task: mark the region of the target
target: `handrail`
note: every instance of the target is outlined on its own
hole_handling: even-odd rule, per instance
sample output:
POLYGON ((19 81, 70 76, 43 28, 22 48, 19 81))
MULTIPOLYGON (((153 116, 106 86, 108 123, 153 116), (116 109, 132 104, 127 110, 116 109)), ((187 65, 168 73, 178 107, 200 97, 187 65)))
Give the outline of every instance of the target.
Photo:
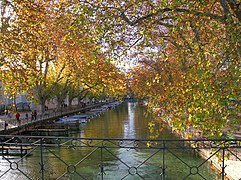
MULTIPOLYGON (((205 173, 202 170, 203 164, 211 164, 220 171, 220 179, 224 179, 233 175, 231 171, 235 169, 227 164, 227 158, 233 159, 232 163, 241 163, 241 139, 192 139, 188 140, 178 139, 157 140, 151 139, 133 139, 111 138, 79 138, 48 136, 26 136, 0 135, 0 152, 3 159, 9 164, 9 168, 0 172, 0 179, 12 170, 17 171, 26 178, 31 179, 31 174, 27 174, 28 171, 24 172, 18 168, 23 164, 17 162, 23 162, 30 155, 35 153, 35 157, 40 157, 39 161, 36 166, 39 168, 39 175, 38 179, 44 179, 53 178, 52 175, 59 175, 55 178, 75 175, 81 179, 88 179, 86 176, 86 172, 81 172, 82 163, 89 161, 92 156, 99 162, 99 169, 96 170, 100 176, 100 179, 105 179, 108 168, 108 162, 106 159, 113 159, 113 161, 118 161, 120 165, 126 168, 127 174, 121 178, 132 176, 136 176, 145 179, 145 175, 140 173, 144 167, 148 168, 150 160, 153 163, 150 168, 158 168, 158 174, 154 174, 161 179, 165 179, 169 173, 168 169, 175 168, 175 164, 172 168, 167 162, 170 156, 187 168, 186 177, 193 176, 205 177, 205 173), (178 154, 183 151, 188 151, 190 155, 194 153, 202 155, 203 161, 199 164, 188 164, 191 162, 185 162, 185 160, 178 154), (61 173, 57 171, 53 174, 46 169, 49 165, 49 162, 45 159, 47 155, 53 158, 67 169, 61 173), (68 158, 64 157, 65 153, 57 153, 64 151, 70 150, 72 154, 75 153, 78 160, 74 165, 68 162, 68 158), (133 165, 138 162, 134 162, 135 153, 147 151, 152 153, 139 162, 140 165, 133 165), (11 157, 11 150, 19 151, 19 160, 16 162, 12 162, 11 157), (130 156, 131 161, 115 153, 118 149, 125 150, 125 156, 130 156), (86 152, 85 156, 82 152, 86 152), (160 157, 160 161, 156 159, 160 157)), ((236 176, 241 176, 236 173, 236 176)))

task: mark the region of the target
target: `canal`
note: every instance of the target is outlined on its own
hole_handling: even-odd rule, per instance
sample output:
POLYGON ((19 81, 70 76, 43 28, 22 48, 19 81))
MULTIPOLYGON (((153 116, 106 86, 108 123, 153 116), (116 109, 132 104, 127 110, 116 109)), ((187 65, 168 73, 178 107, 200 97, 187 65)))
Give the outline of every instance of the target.
MULTIPOLYGON (((73 142, 66 148, 59 147, 37 148, 32 151, 30 156, 22 158, 15 156, 1 156, 0 163, 0 179, 41 179, 41 163, 44 163, 44 179, 109 179, 148 179, 152 180, 157 179, 177 180, 182 179, 191 179, 195 180, 202 179, 220 179, 219 175, 206 163, 191 150, 185 150, 179 146, 176 149, 174 144, 174 148, 164 152, 163 150, 134 148, 106 148, 102 149, 85 146, 81 148, 73 145, 77 143, 80 145, 85 143, 81 141, 73 142)), ((113 138, 136 139, 149 139, 151 135, 149 131, 148 124, 152 117, 148 116, 145 108, 137 103, 123 103, 113 109, 107 111, 97 118, 91 119, 88 123, 79 126, 79 130, 70 130, 67 136, 75 138, 113 138)), ((178 139, 170 130, 164 128, 158 139, 178 139)), ((111 140, 104 143, 108 144, 112 144, 111 140)), ((118 145, 122 143, 129 143, 120 141, 118 145)))

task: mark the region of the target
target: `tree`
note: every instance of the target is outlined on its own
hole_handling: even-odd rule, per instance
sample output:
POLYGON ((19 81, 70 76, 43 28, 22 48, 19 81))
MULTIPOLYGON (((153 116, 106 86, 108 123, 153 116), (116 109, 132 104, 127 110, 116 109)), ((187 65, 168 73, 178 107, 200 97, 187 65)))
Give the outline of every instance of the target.
MULTIPOLYGON (((106 48, 108 53, 117 58, 121 55, 132 56, 142 62, 145 68, 149 66, 152 71, 146 71, 141 67, 138 75, 147 79, 145 81, 139 78, 141 84, 136 84, 134 88, 137 94, 141 92, 141 95, 148 95, 153 103, 151 107, 158 105, 165 109, 166 117, 173 124, 174 128, 183 129, 187 126, 192 126, 211 136, 218 136, 222 134, 221 130, 227 123, 230 112, 227 107, 231 97, 235 99, 239 100, 240 96, 240 91, 237 87, 240 77, 240 64, 239 60, 240 52, 240 5, 238 1, 227 1, 223 0, 217 1, 145 1, 111 2, 106 0, 103 4, 97 1, 93 1, 85 6, 96 10, 91 14, 93 21, 100 27, 96 29, 106 48), (149 59, 159 62, 159 66, 155 69, 149 59), (222 39, 218 38, 218 33, 222 39), (145 88, 144 92, 140 91, 145 88)), ((238 123, 237 121, 230 124, 234 127, 238 123)), ((241 107, 236 105, 236 113, 241 107)))
MULTIPOLYGON (((240 105, 236 104, 236 109, 232 112, 227 108, 230 98, 239 101, 240 97, 240 89, 237 88, 240 76, 240 63, 238 59, 240 55, 240 32, 240 19, 237 13, 231 14, 231 6, 228 6, 227 1, 213 2, 181 2, 173 1, 155 9, 146 14, 131 21, 127 13, 122 15, 123 19, 130 25, 143 26, 147 25, 145 30, 147 31, 149 44, 154 43, 154 38, 158 39, 161 43, 161 55, 154 57, 154 61, 165 62, 160 69, 156 66, 162 73, 158 72, 150 78, 154 82, 154 76, 166 80, 158 82, 159 88, 153 82, 148 81, 147 82, 151 89, 160 89, 158 94, 149 90, 147 94, 150 99, 151 108, 158 106, 165 111, 165 116, 161 118, 170 122, 175 129, 182 130, 189 126, 191 126, 202 131, 206 135, 216 137, 222 135, 221 129, 227 126, 227 121, 232 130, 236 130, 235 126, 240 122, 237 118, 230 123, 230 114, 237 113, 240 109, 240 105), (162 25, 161 34, 154 30, 158 25, 162 25), (218 38, 216 34, 220 34, 222 39, 218 38)), ((152 66, 148 61, 144 60, 144 65, 152 66)), ((135 92, 139 93, 137 85, 135 85, 135 92)), ((140 88, 143 88, 143 81, 141 81, 140 88)), ((141 77, 151 75, 149 74, 140 75, 141 77)), ((137 82, 135 78, 133 82, 137 82)))
MULTIPOLYGON (((203 131, 205 134, 213 136, 222 135, 221 130, 230 119, 231 114, 236 115, 241 106, 236 102, 233 112, 227 108, 231 100, 240 101, 240 22, 241 17, 240 2, 236 0, 186 1, 165 1, 161 0, 151 1, 147 0, 143 1, 132 0, 123 2, 109 0, 77 1, 25 1, 14 0, 3 5, 1 20, 1 57, 5 70, 15 71, 23 77, 22 89, 37 87, 39 93, 43 95, 45 90, 53 88, 64 76, 73 79, 79 78, 82 88, 91 90, 91 93, 100 94, 105 91, 107 95, 118 96, 126 92, 126 81, 124 75, 110 63, 126 60, 132 60, 139 63, 139 68, 130 77, 133 91, 138 95, 149 97, 151 107, 158 106, 165 111, 165 117, 161 118, 168 121, 177 129, 184 129, 188 126, 192 126, 203 131), (60 70, 54 84, 46 84, 50 66, 56 67, 58 63, 62 68, 58 68, 60 70), (11 9, 12 17, 7 19, 6 8, 11 9), (68 77, 70 71, 75 74, 68 77)), ((231 129, 238 124, 237 119, 229 123, 231 129)), ((70 79, 71 85, 78 86, 74 81, 70 79)))
MULTIPOLYGON (((57 87, 61 85, 66 95, 67 88, 71 82, 71 74, 74 71, 81 75, 81 82, 88 88, 98 85, 100 86, 101 78, 97 71, 98 69, 93 68, 101 62, 97 59, 100 53, 100 47, 96 40, 94 35, 91 31, 92 27, 88 24, 85 26, 78 26, 84 21, 88 19, 80 8, 78 13, 74 4, 60 2, 40 1, 16 1, 9 2, 14 12, 14 17, 6 32, 2 33, 3 41, 3 46, 4 52, 2 52, 4 63, 4 68, 14 75, 12 82, 3 70, 2 76, 4 80, 5 91, 12 89, 14 93, 26 91, 30 94, 34 94, 33 98, 37 103, 41 105, 41 112, 43 112, 46 100, 52 98, 51 93, 57 87), (11 87, 15 84, 15 90, 11 87), (64 78, 65 84, 62 83, 64 78), (20 84, 17 80, 21 80, 20 84), (91 77, 89 73, 91 71, 91 77)), ((101 61, 104 61, 102 56, 101 61)), ((61 100, 63 98, 62 93, 61 100)), ((58 97, 60 98, 60 93, 58 97)), ((100 90, 101 88, 96 89, 100 90)))

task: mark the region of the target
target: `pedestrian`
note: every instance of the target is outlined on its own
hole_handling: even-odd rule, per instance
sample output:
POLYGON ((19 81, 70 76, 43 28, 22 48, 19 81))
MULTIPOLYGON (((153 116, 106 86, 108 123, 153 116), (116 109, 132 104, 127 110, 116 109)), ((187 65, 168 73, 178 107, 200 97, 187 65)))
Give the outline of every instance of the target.
POLYGON ((34 111, 32 111, 31 114, 31 119, 33 122, 34 118, 34 111))
POLYGON ((28 121, 28 113, 26 111, 25 117, 28 121))
POLYGON ((8 124, 5 120, 4 123, 5 121, 4 125, 4 129, 6 132, 8 124))
POLYGON ((27 121, 28 124, 28 118, 29 116, 27 112, 26 111, 25 118, 27 121))
POLYGON ((20 125, 20 113, 18 111, 16 114, 16 119, 19 125, 20 125))
POLYGON ((34 112, 34 118, 36 121, 37 117, 37 110, 34 110, 33 114, 34 112))

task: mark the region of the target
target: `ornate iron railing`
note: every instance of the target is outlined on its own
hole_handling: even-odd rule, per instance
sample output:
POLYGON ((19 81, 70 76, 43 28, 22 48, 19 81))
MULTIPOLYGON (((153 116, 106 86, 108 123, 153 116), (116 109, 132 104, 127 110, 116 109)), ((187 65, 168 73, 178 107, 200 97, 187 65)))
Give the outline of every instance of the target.
POLYGON ((241 139, 223 140, 152 140, 130 139, 117 139, 79 138, 27 136, 13 136, 7 135, 5 136, 0 136, 0 147, 1 151, 0 160, 0 179, 95 179, 224 179, 226 178, 241 179, 240 171, 241 155, 241 139))

